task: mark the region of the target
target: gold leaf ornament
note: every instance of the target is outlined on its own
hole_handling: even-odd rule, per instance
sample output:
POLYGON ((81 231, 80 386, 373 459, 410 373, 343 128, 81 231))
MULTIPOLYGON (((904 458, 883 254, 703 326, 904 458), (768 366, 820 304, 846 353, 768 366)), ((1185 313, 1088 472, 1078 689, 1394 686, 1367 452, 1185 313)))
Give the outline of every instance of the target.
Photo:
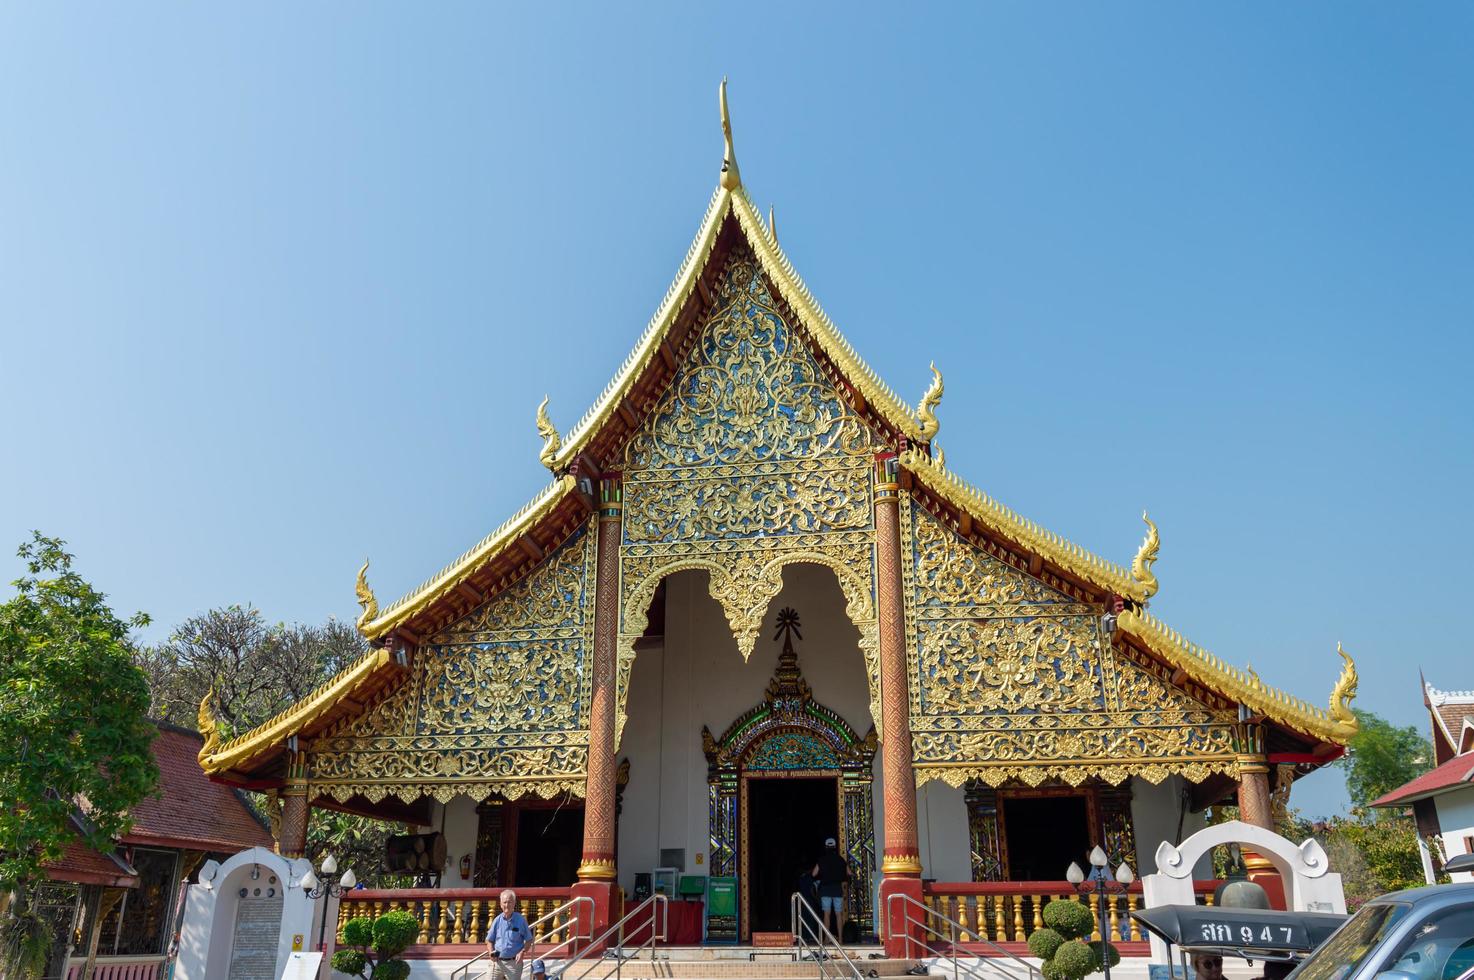
POLYGON ((549 399, 546 395, 537 408, 536 419, 536 425, 538 433, 545 441, 539 457, 542 464, 549 469, 553 469, 559 452, 563 446, 558 430, 551 420, 547 412, 549 399))
POLYGON ((1141 585, 1146 598, 1155 595, 1159 587, 1158 579, 1152 571, 1152 566, 1157 559, 1160 547, 1160 541, 1157 527, 1144 509, 1142 518, 1148 529, 1147 533, 1132 562, 1131 571, 1133 579, 1141 585))
POLYGON ((940 426, 935 411, 941 400, 944 392, 943 376, 933 363, 929 366, 934 379, 921 399, 916 412, 916 417, 922 439, 929 442, 938 434, 940 426))
POLYGON ((1330 713, 1338 729, 1348 737, 1356 734, 1359 730, 1359 723, 1350 705, 1357 693, 1359 680, 1354 661, 1338 642, 1337 651, 1343 660, 1343 668, 1333 688, 1330 699, 1330 713))
POLYGON ((378 617, 379 609, 378 604, 375 596, 367 581, 366 574, 370 561, 366 559, 358 573, 355 587, 357 603, 364 609, 356 624, 357 629, 362 633, 366 625, 378 617))

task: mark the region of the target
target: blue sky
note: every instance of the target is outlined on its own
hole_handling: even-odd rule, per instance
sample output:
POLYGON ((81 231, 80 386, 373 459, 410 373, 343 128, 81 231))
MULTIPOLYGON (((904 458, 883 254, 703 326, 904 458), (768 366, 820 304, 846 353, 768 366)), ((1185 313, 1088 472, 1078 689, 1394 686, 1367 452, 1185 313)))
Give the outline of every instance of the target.
MULTIPOLYGON (((153 614, 153 636, 211 605, 253 602, 274 620, 353 618, 353 574, 367 553, 381 600, 404 593, 499 523, 544 483, 532 413, 543 393, 566 430, 600 392, 657 305, 701 218, 722 158, 714 88, 728 74, 738 157, 753 200, 776 205, 783 246, 854 346, 900 392, 919 398, 934 358, 948 379, 940 439, 952 468, 1005 503, 1107 557, 1129 560, 1149 507, 1163 536, 1155 612, 1213 651, 1316 703, 1329 693, 1342 640, 1361 666, 1361 706, 1424 729, 1416 670, 1443 687, 1474 687, 1466 611, 1474 531, 1470 508, 1474 261, 1473 6, 1337 4, 588 5, 441 5, 0 5, 0 407, 10 472, 0 486, 0 542, 18 543, 32 527, 63 537, 120 609, 153 614)), ((1295 802, 1315 812, 1340 805, 1339 776, 1320 773, 1297 786, 1295 802)))

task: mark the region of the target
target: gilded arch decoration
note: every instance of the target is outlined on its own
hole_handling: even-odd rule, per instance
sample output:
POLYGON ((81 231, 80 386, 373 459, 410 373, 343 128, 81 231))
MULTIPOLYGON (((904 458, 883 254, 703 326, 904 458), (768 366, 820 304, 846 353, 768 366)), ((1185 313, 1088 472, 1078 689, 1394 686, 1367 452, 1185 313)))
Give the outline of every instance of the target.
POLYGON ((1203 702, 1170 683, 1156 664, 1113 642, 1102 623, 1104 607, 1075 600, 982 551, 914 500, 902 497, 903 589, 906 603, 912 727, 917 780, 939 779, 956 787, 973 780, 994 788, 1015 779, 1033 787, 1052 780, 1077 786, 1093 776, 1115 785, 1134 775, 1156 782, 1175 772, 1196 781, 1216 772, 1235 772, 1232 705, 1203 702))
POLYGON ((532 573, 432 637, 419 648, 409 676, 367 710, 330 730, 308 747, 312 792, 344 801, 359 794, 375 802, 390 795, 409 802, 425 794, 445 803, 456 795, 513 799, 529 794, 548 797, 567 792, 582 796, 586 777, 592 641, 596 535, 586 527, 576 532, 532 573))
POLYGON ((752 653, 768 606, 782 589, 782 569, 791 563, 815 563, 834 569, 845 597, 847 614, 858 630, 870 688, 872 717, 879 720, 878 630, 875 615, 872 459, 882 443, 851 407, 784 315, 752 253, 740 248, 733 252, 717 281, 715 306, 677 373, 625 451, 616 704, 616 746, 622 736, 630 671, 654 590, 664 577, 683 570, 706 570, 712 597, 720 604, 744 659, 752 653))
POLYGON ((744 937, 750 920, 747 854, 747 780, 755 776, 833 776, 837 781, 839 846, 849 863, 852 877, 850 917, 867 924, 871 917, 871 875, 876 862, 871 768, 879 740, 874 725, 862 738, 838 713, 814 700, 807 682, 803 679, 792 643, 800 625, 797 613, 787 607, 777 615, 778 636, 785 642, 763 700, 736 718, 718 738, 703 725, 702 742, 708 765, 709 799, 709 874, 740 877, 744 937))

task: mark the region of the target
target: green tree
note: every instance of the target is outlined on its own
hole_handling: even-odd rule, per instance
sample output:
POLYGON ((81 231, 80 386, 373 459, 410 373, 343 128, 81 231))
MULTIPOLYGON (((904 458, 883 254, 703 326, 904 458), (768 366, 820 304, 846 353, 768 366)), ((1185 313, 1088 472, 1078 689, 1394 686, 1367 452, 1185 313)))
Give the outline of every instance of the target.
POLYGON ((1107 961, 1114 968, 1120 961, 1119 951, 1110 941, 1090 942, 1089 938, 1097 923, 1091 910, 1084 902, 1065 899, 1052 901, 1045 905, 1042 916, 1044 927, 1028 935, 1027 943, 1031 952, 1042 961, 1041 971, 1046 980, 1080 980, 1087 975, 1101 971, 1107 961))
POLYGON ((1330 867, 1342 874, 1348 906, 1354 909, 1370 899, 1389 892, 1423 885, 1425 881, 1417 843, 1417 830, 1411 818, 1395 814, 1374 820, 1338 817, 1326 822, 1317 835, 1326 851, 1330 867))
POLYGON ((0 607, 0 744, 6 747, 0 754, 0 892, 15 893, 0 945, 11 962, 0 964, 0 975, 29 976, 49 932, 30 911, 31 894, 44 877, 43 865, 59 858, 77 830, 71 818, 80 805, 86 812, 81 831, 90 846, 107 852, 130 825, 130 810, 156 789, 158 776, 150 745, 157 729, 148 720, 149 695, 144 676, 132 661, 128 633, 148 621, 140 614, 125 622, 112 613, 103 596, 74 571, 63 541, 36 533, 18 549, 28 574, 14 581, 16 595, 0 607))
POLYGON ((1432 768, 1433 752, 1430 742, 1413 727, 1396 727, 1374 713, 1355 710, 1361 728, 1348 744, 1346 755, 1337 763, 1345 769, 1348 795, 1355 806, 1364 808, 1372 801, 1432 768))

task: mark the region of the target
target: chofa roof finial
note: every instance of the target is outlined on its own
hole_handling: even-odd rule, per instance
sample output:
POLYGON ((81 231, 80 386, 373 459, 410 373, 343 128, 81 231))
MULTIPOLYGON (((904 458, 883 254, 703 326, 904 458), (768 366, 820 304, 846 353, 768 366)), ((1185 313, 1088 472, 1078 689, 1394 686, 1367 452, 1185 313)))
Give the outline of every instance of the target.
POLYGON ((363 611, 356 623, 357 628, 361 634, 367 625, 378 616, 379 608, 374 592, 367 582, 366 573, 369 567, 370 561, 366 559, 358 573, 355 589, 357 602, 361 606, 363 611))
POLYGON ((921 399, 916 412, 916 420, 922 438, 928 442, 935 438, 939 431, 940 425, 935 412, 943 396, 944 386, 942 375, 932 362, 930 368, 933 378, 931 384, 921 399))
POLYGON ((724 158, 721 170, 720 185, 727 190, 736 190, 742 185, 733 147, 733 140, 726 93, 727 80, 724 76, 719 88, 719 100, 721 123, 725 141, 724 158))
POLYGON ((562 446, 561 438, 557 428, 552 422, 547 412, 549 399, 546 395, 537 408, 536 419, 536 427, 539 434, 545 441, 544 445, 540 453, 540 460, 545 467, 553 469, 562 446))
POLYGON ((1145 597, 1149 599, 1158 591, 1158 581, 1151 567, 1159 555, 1160 541, 1157 528, 1144 509, 1142 518, 1149 529, 1133 561, 1131 570, 1133 579, 1142 586, 1145 597))

